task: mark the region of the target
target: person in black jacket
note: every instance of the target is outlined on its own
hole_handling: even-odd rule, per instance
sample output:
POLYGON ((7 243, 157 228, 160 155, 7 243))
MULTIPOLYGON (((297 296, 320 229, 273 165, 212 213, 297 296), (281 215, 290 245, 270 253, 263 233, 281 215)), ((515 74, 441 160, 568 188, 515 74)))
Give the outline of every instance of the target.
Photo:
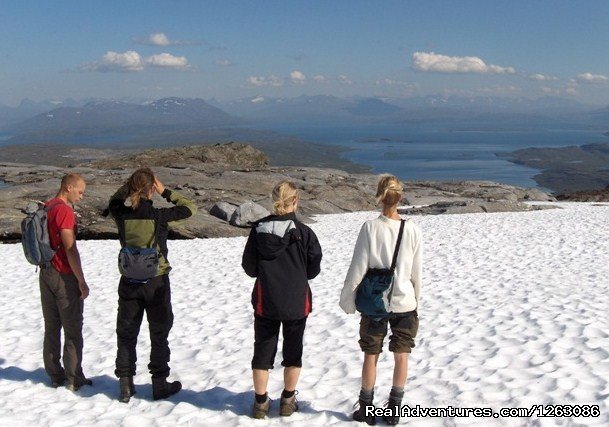
POLYGON ((255 333, 254 354, 252 361, 253 376, 256 399, 253 409, 253 418, 263 418, 268 414, 270 403, 267 392, 269 369, 272 369, 277 348, 280 325, 283 329, 283 344, 284 388, 280 402, 280 415, 288 416, 298 409, 295 392, 302 365, 303 337, 307 317, 312 310, 312 295, 308 282, 319 274, 322 255, 321 247, 315 234, 309 227, 299 221, 295 214, 298 204, 298 192, 293 182, 283 181, 275 186, 272 194, 275 214, 259 220, 252 228, 242 257, 242 266, 248 275, 256 278, 252 296, 252 304, 255 311, 254 329, 255 333))
POLYGON ((168 251, 167 246, 168 222, 185 219, 195 214, 197 209, 195 204, 177 192, 168 189, 163 185, 149 168, 141 168, 134 172, 125 184, 110 198, 109 209, 117 225, 122 248, 155 248, 158 259, 158 267, 154 276, 146 280, 136 280, 126 276, 124 270, 120 279, 118 291, 117 340, 118 345, 115 375, 119 377, 121 402, 127 403, 135 392, 133 380, 136 370, 136 348, 137 338, 145 310, 149 324, 151 344, 150 362, 148 366, 152 379, 154 400, 165 398, 181 390, 181 382, 167 382, 170 370, 168 363, 170 359, 170 351, 167 338, 173 324, 169 275, 171 268, 167 259, 168 251), (154 208, 151 200, 155 192, 176 206, 168 208, 154 208), (125 205, 126 198, 130 198, 130 206, 125 205))

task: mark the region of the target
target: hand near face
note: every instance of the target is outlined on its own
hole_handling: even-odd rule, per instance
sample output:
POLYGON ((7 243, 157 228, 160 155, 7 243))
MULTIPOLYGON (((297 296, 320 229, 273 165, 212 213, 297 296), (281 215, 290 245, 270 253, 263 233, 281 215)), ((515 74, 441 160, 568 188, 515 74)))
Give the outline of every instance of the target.
POLYGON ((155 176, 154 187, 155 191, 160 195, 164 192, 165 188, 164 184, 155 176))

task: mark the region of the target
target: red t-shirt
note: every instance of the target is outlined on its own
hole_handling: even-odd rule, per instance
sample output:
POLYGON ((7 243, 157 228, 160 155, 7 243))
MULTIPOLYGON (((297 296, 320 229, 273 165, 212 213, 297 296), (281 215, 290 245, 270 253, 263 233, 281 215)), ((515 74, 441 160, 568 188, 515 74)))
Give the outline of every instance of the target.
POLYGON ((51 247, 58 248, 51 262, 54 268, 61 273, 68 274, 72 274, 73 272, 69 264, 65 250, 61 243, 60 229, 73 229, 76 237, 77 228, 76 217, 72 208, 62 200, 58 198, 54 198, 46 202, 45 206, 50 206, 47 215, 47 221, 51 247))

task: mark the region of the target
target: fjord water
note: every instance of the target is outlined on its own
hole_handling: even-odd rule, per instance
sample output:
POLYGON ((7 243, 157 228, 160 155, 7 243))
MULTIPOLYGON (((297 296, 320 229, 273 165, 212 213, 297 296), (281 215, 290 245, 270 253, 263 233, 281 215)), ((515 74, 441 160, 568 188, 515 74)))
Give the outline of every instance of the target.
POLYGON ((498 131, 455 131, 429 126, 382 125, 324 126, 311 125, 300 125, 296 126, 275 126, 275 130, 297 136, 312 142, 337 145, 346 149, 342 156, 351 161, 370 166, 373 173, 389 172, 405 180, 488 180, 525 187, 539 187, 533 178, 539 170, 515 164, 497 156, 496 153, 507 152, 530 147, 560 147, 600 142, 609 142, 608 138, 600 131, 572 130, 498 131))

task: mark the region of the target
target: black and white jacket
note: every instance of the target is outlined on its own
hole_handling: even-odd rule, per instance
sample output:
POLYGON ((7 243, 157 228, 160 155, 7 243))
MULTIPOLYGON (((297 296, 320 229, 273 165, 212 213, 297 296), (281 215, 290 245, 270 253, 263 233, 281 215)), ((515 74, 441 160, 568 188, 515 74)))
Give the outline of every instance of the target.
POLYGON ((256 278, 252 296, 252 303, 256 315, 267 318, 282 320, 295 320, 305 318, 312 310, 312 295, 308 282, 319 274, 322 255, 322 251, 316 235, 309 227, 297 220, 294 212, 279 216, 273 215, 263 218, 252 227, 242 258, 242 266, 248 276, 256 278))

